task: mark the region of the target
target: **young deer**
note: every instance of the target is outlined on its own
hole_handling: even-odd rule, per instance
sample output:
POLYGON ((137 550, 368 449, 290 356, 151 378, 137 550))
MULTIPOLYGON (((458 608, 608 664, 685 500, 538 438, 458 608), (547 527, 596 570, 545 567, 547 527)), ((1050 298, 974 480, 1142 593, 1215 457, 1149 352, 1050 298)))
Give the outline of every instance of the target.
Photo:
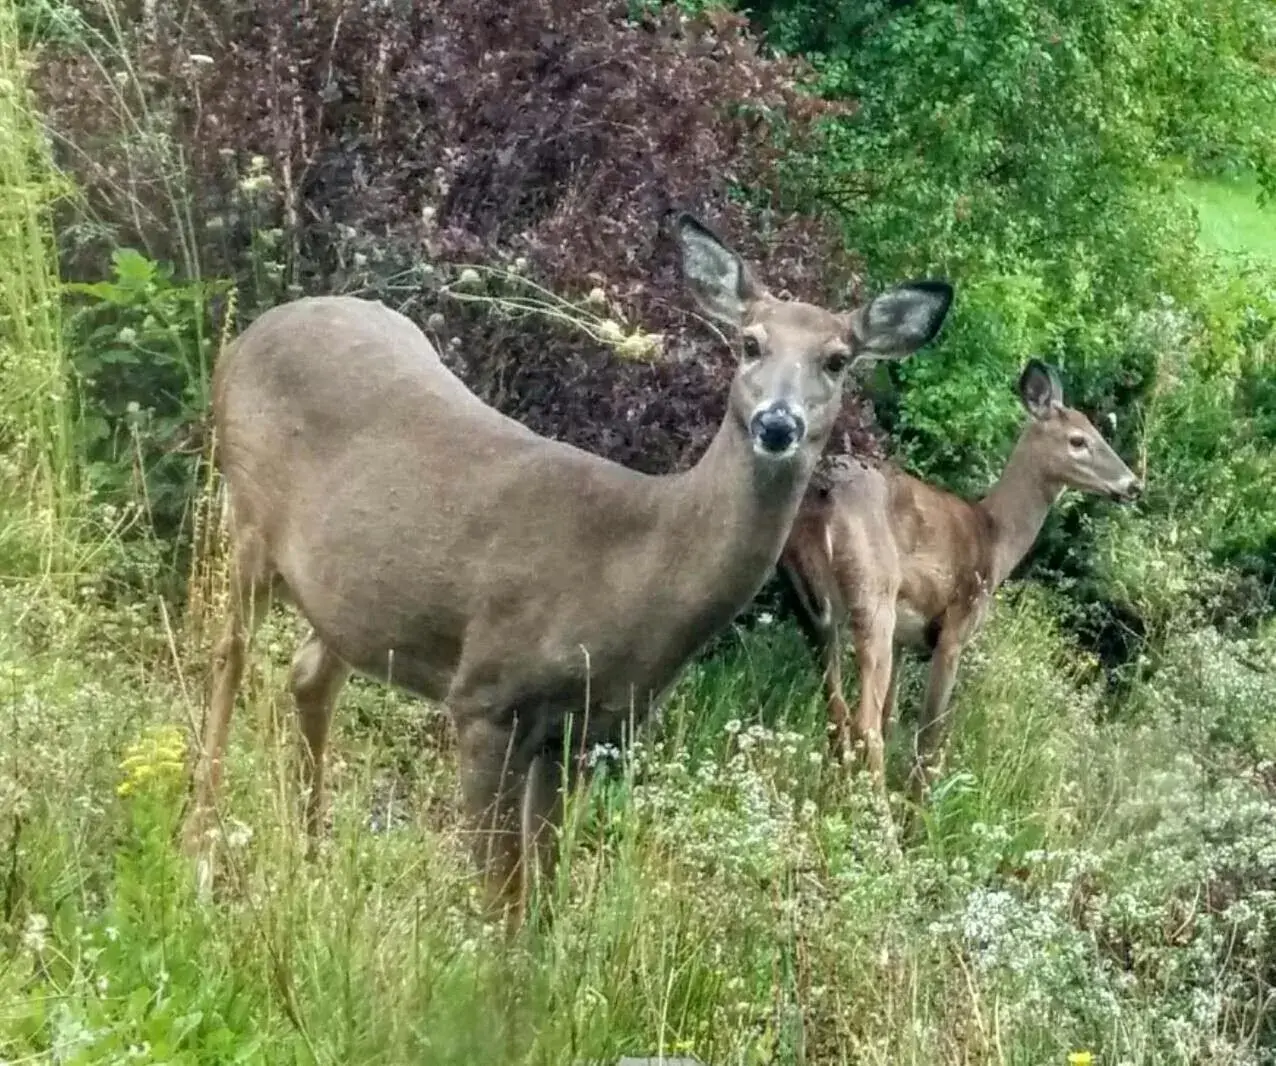
POLYGON ((423 333, 405 317, 377 303, 346 297, 304 298, 273 308, 254 321, 216 366, 213 412, 228 501, 235 587, 225 633, 215 652, 212 693, 184 841, 207 878, 212 835, 206 832, 218 788, 231 713, 252 632, 273 593, 293 603, 313 629, 295 657, 290 683, 299 715, 308 830, 313 839, 321 824, 325 746, 335 699, 352 670, 445 704, 456 726, 462 791, 477 860, 493 897, 521 921, 532 873, 553 862, 543 834, 561 821, 564 749, 613 741, 669 687, 687 660, 750 601, 773 567, 840 406, 846 369, 860 358, 902 358, 932 340, 948 312, 953 290, 942 281, 905 284, 844 315, 769 294, 739 257, 694 217, 678 213, 671 224, 688 284, 704 311, 741 335, 741 353, 724 422, 694 468, 669 476, 648 476, 535 433, 484 404, 447 369, 423 333))
POLYGON ((893 655, 896 646, 921 647, 930 652, 930 671, 918 728, 910 791, 918 799, 936 770, 931 760, 942 750, 947 731, 947 712, 961 653, 982 625, 996 590, 1033 545, 1056 498, 1068 487, 1126 502, 1138 497, 1142 484, 1083 414, 1064 405, 1060 382, 1052 369, 1034 358, 1024 367, 1017 390, 1030 417, 997 484, 977 503, 968 502, 886 465, 876 469, 851 460, 837 473, 829 489, 810 489, 781 556, 780 569, 801 625, 824 674, 834 753, 846 755, 862 742, 870 774, 883 787, 883 736, 894 708, 897 678, 893 655), (860 675, 859 711, 853 723, 841 687, 841 620, 848 619, 860 675))

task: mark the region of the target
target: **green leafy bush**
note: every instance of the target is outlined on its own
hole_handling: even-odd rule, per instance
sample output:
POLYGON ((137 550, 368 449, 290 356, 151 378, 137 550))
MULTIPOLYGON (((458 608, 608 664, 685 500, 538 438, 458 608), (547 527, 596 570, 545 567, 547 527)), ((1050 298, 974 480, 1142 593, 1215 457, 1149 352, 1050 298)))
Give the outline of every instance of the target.
POLYGON ((820 153, 787 158, 793 202, 836 212, 849 244, 878 276, 943 271, 958 279, 958 301, 934 356, 890 369, 895 388, 880 391, 876 410, 893 434, 896 456, 914 471, 971 496, 981 494, 998 475, 1021 425, 1011 386, 1026 357, 1039 354, 1060 367, 1069 402, 1090 414, 1147 480, 1150 490, 1133 518, 1101 502, 1067 495, 1054 510, 1027 565, 1071 596, 1065 613, 1109 663, 1131 660, 1182 611, 1252 620, 1268 609, 1276 556, 1271 419, 1271 267, 1211 261, 1198 245, 1195 211, 1178 189, 1185 164, 1213 171, 1242 168, 1271 185, 1276 137, 1268 121, 1276 95, 1267 65, 1276 24, 1269 10, 1238 2, 999 0, 978 4, 758 0, 741 5, 763 24, 773 47, 806 55, 820 73, 820 93, 854 105, 849 114, 828 118, 820 153), (1158 583, 1148 567, 1193 563, 1158 583), (1235 568, 1231 577, 1204 572, 1217 565, 1235 568))
POLYGON ((229 291, 225 283, 175 280, 173 270, 126 247, 113 253, 111 279, 90 283, 67 283, 65 288, 78 304, 67 318, 66 330, 74 351, 74 368, 81 381, 86 400, 81 419, 82 444, 89 485, 100 501, 143 507, 160 537, 171 537, 180 527, 191 492, 192 461, 180 452, 183 429, 203 419, 208 407, 210 374, 216 341, 210 325, 210 300, 229 291))

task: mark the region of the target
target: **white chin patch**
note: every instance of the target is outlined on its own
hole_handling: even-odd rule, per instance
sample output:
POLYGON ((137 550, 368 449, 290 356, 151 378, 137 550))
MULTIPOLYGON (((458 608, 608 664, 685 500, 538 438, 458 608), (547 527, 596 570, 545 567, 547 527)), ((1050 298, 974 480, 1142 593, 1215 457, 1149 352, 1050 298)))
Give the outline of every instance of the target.
POLYGON ((797 454, 800 448, 800 441, 796 441, 782 452, 776 452, 765 448, 755 437, 752 442, 754 453, 763 458, 779 462, 789 460, 797 454))

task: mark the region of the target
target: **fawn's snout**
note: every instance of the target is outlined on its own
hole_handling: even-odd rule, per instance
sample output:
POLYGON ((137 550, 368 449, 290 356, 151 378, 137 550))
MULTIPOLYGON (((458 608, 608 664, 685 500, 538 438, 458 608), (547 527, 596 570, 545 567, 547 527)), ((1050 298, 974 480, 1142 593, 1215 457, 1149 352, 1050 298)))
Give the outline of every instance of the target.
POLYGON ((758 454, 779 459, 786 458, 795 453, 807 434, 807 422, 803 411, 784 400, 774 400, 758 406, 754 411, 749 422, 749 430, 754 449, 758 454))
POLYGON ((1113 489, 1110 494, 1113 500, 1120 503, 1133 503, 1141 497, 1144 487, 1142 481, 1134 474, 1113 489))

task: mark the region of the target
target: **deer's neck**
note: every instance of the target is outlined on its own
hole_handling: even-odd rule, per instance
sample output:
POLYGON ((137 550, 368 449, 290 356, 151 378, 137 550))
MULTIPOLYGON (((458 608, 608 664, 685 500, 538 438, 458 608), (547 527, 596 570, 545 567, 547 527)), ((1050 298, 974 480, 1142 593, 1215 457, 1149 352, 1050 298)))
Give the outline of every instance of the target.
POLYGON ((991 583, 994 588, 1000 585, 1028 553, 1040 533, 1050 509, 1060 493, 1061 487, 1046 479, 1027 444, 1026 438, 1021 437, 998 481, 979 503, 991 518, 994 531, 993 556, 991 583))
POLYGON ((692 469, 664 483, 665 536, 675 545, 668 577, 682 582, 682 603, 704 605, 698 624, 707 628, 719 627, 745 607, 765 581, 776 562, 792 524, 814 464, 805 453, 788 462, 770 462, 756 458, 746 430, 729 412, 707 451, 692 469))

